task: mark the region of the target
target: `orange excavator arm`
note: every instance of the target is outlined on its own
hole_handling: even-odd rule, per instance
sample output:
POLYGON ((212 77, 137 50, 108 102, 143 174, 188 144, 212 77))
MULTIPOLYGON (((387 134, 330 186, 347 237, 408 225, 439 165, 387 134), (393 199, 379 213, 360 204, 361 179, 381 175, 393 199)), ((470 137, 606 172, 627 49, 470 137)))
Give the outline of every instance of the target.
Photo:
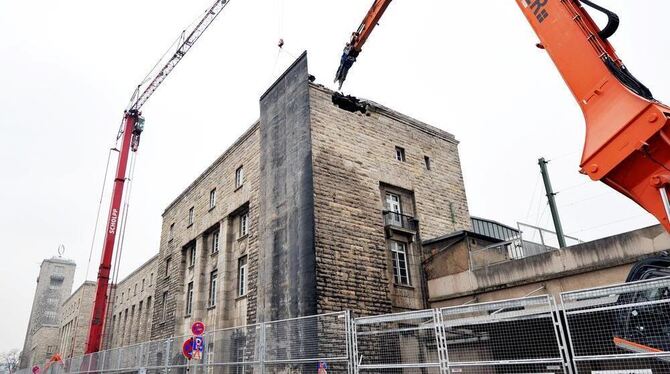
POLYGON ((340 90, 346 78, 349 70, 352 66, 361 51, 363 46, 378 23, 380 19, 390 4, 392 0, 375 0, 372 6, 356 31, 352 33, 350 40, 346 45, 344 49, 339 68, 336 74, 335 82, 339 83, 340 90))
MULTIPOLYGON (((668 199, 668 187, 670 183, 670 108, 654 99, 650 91, 633 76, 616 53, 608 39, 617 29, 619 20, 615 14, 587 0, 515 0, 541 41, 538 45, 548 53, 583 111, 586 124, 586 135, 580 167, 582 172, 595 181, 601 181, 634 201, 657 218, 666 230, 670 232, 670 203, 668 199), (583 6, 588 6, 607 15, 609 20, 607 26, 600 29, 583 6)), ((358 32, 354 33, 345 50, 336 80, 342 83, 369 34, 390 1, 376 1, 358 32)))

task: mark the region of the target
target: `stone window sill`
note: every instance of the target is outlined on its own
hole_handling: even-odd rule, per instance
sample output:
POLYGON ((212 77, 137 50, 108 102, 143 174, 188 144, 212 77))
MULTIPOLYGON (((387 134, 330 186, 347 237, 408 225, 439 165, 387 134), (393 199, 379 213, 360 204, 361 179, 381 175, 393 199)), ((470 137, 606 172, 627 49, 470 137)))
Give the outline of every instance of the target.
POLYGON ((247 298, 248 293, 243 295, 242 295, 235 298, 235 300, 236 302, 247 298))
POLYGON ((212 306, 208 306, 207 309, 208 311, 212 310, 216 308, 216 305, 210 305, 212 306))
POLYGON ((187 269, 189 270, 193 270, 194 269, 194 265, 190 265, 190 267, 189 265, 187 269))
POLYGON ((234 190, 234 192, 237 192, 238 190, 243 189, 241 188, 245 185, 241 184, 243 185, 237 186, 234 190))
POLYGON ((410 285, 406 285, 396 284, 394 282, 394 287, 397 288, 410 290, 414 290, 416 289, 415 287, 410 285))
POLYGON ((216 251, 211 253, 210 255, 211 257, 215 257, 218 256, 219 252, 218 250, 216 251))
POLYGON ((247 234, 246 234, 242 236, 237 239, 238 242, 248 238, 249 236, 248 232, 247 234))
POLYGON ((208 213, 209 212, 213 211, 216 207, 216 205, 211 207, 208 209, 208 213))
POLYGON ((191 223, 187 225, 186 228, 191 228, 193 225, 193 223, 191 223))
POLYGON ((183 317, 186 319, 187 319, 191 317, 191 314, 188 314, 183 317))

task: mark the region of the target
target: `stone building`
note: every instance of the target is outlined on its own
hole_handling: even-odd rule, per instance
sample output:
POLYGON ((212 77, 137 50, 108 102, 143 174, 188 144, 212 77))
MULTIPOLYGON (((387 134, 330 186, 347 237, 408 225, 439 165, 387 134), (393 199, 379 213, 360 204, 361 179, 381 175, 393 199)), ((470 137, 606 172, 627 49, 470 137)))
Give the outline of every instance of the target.
POLYGON ((93 303, 95 296, 96 282, 86 281, 64 301, 61 307, 59 329, 59 348, 57 352, 60 353, 62 358, 82 356, 85 352, 91 320, 93 303))
POLYGON ((76 266, 74 262, 60 257, 55 257, 50 259, 45 259, 41 264, 29 320, 21 358, 21 368, 28 368, 34 365, 42 365, 57 351, 59 344, 59 314, 62 303, 72 292, 73 279, 76 266))
POLYGON ((358 314, 374 314, 424 308, 426 285, 422 269, 421 239, 437 237, 441 233, 470 228, 470 221, 456 141, 453 135, 371 102, 366 103, 366 114, 350 112, 332 104, 332 91, 311 82, 304 53, 260 99, 261 119, 250 128, 169 205, 164 212, 159 256, 156 265, 152 338, 186 334, 192 322, 202 319, 209 328, 220 328, 256 322, 349 309, 358 314))
POLYGON ((153 312, 156 277, 157 255, 155 255, 121 281, 110 287, 110 304, 108 308, 104 332, 102 349, 108 349, 130 345, 150 340, 153 312))

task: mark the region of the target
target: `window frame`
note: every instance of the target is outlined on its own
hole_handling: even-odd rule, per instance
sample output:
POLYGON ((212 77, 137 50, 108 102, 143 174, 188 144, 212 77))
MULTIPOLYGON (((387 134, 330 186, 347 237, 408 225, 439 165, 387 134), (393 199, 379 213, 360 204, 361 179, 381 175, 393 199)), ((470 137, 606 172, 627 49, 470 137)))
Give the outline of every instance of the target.
POLYGON ((216 206, 216 188, 214 188, 210 191, 209 200, 209 208, 210 210, 215 208, 216 206))
POLYGON ((211 233, 211 254, 216 254, 219 252, 220 238, 220 232, 221 231, 217 230, 211 233))
POLYGON ((241 238, 245 237, 249 235, 249 213, 250 212, 246 211, 239 215, 239 238, 241 238))
POLYGON ((247 289, 248 267, 248 258, 246 254, 238 258, 238 271, 237 288, 237 292, 239 298, 246 295, 248 291, 247 289))
POLYGON ((238 189, 242 187, 244 183, 244 166, 242 165, 236 169, 235 174, 235 188, 238 189))
POLYGON ((216 295, 218 283, 218 269, 214 269, 210 274, 209 290, 208 297, 208 307, 215 307, 217 303, 216 302, 216 295))
POLYGON ((406 162, 406 153, 405 148, 399 146, 395 146, 395 159, 398 161, 402 162, 406 162))
POLYGON ((163 293, 162 302, 161 320, 163 321, 167 320, 167 305, 168 295, 168 291, 164 291, 163 293))
POLYGON ((194 244, 190 246, 189 246, 188 250, 189 262, 189 268, 194 267, 196 263, 196 258, 197 254, 196 249, 196 245, 194 244))
POLYGON ((175 224, 174 222, 170 224, 169 228, 169 232, 168 237, 169 241, 172 241, 174 238, 174 230, 175 224))
POLYGON ((432 161, 430 157, 428 156, 424 156, 424 162, 426 169, 430 171, 432 168, 432 161))
POLYGON ((409 262, 408 248, 408 244, 406 243, 393 240, 390 245, 391 257, 393 269, 393 281, 395 285, 402 286, 411 287, 412 285, 409 262), (404 277, 407 281, 403 281, 401 261, 404 263, 404 271, 405 273, 404 277), (400 256, 405 257, 401 260, 400 256))
POLYGON ((194 207, 191 207, 188 212, 188 223, 187 227, 189 227, 193 225, 194 223, 194 207))
POLYGON ((186 301, 186 303, 185 316, 189 316, 192 314, 193 308, 194 285, 194 284, 193 280, 187 284, 186 301))
POLYGON ((169 277, 170 273, 170 265, 172 260, 171 256, 170 256, 165 259, 165 277, 169 277))

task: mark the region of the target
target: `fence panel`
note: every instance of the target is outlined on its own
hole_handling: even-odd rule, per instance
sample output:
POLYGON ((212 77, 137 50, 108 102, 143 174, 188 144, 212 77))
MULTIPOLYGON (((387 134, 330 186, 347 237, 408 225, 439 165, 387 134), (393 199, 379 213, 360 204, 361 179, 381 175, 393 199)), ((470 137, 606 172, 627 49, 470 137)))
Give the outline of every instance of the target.
POLYGON ((433 310, 416 311, 378 316, 355 318, 354 323, 356 342, 358 370, 361 373, 394 373, 411 374, 416 373, 427 374, 440 372, 440 362, 438 350, 438 340, 436 332, 435 314, 433 310))
POLYGON ((553 299, 549 296, 539 296, 519 299, 444 308, 440 309, 445 333, 448 366, 452 373, 542 373, 563 374, 569 372, 566 351, 562 345, 557 314, 553 299))
POLYGON ((263 323, 263 360, 265 373, 310 373, 325 372, 335 374, 344 374, 350 372, 349 358, 350 342, 348 330, 349 324, 349 312, 339 312, 263 323))
POLYGON ((643 374, 670 373, 670 278, 659 278, 650 280, 592 289, 562 293, 561 296, 572 353, 579 373, 620 373, 643 374))

